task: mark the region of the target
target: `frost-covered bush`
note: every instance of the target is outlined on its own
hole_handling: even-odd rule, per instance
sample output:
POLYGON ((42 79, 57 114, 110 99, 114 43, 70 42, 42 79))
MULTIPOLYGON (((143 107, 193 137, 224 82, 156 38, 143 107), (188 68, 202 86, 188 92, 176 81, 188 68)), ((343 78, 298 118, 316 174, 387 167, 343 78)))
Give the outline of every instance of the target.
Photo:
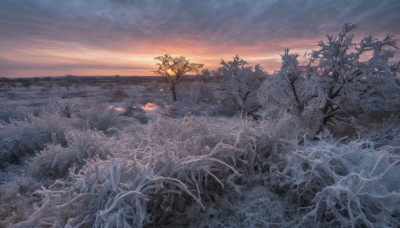
POLYGON ((57 113, 62 116, 68 118, 70 118, 74 116, 79 116, 82 108, 79 104, 77 100, 66 100, 68 101, 62 100, 55 100, 56 105, 55 105, 57 109, 57 113))
POLYGON ((35 212, 36 208, 32 206, 40 202, 40 199, 31 195, 36 191, 42 187, 42 183, 31 177, 16 177, 15 179, 6 183, 1 182, 0 189, 0 227, 10 227, 11 224, 15 224, 22 221, 35 212))
POLYGON ((42 150, 49 143, 65 145, 66 144, 65 135, 65 131, 68 126, 68 119, 52 115, 46 115, 41 118, 30 116, 30 118, 23 121, 13 121, 9 123, 4 123, 0 125, 0 167, 4 166, 9 163, 19 163, 23 157, 34 154, 38 151, 42 150))
POLYGON ((323 96, 319 95, 320 103, 321 104, 322 124, 325 124, 333 118, 339 112, 368 112, 376 108, 383 110, 387 109, 400 108, 400 106, 393 103, 393 101, 400 101, 400 87, 395 83, 397 70, 394 66, 399 64, 397 63, 391 64, 389 59, 395 55, 393 49, 397 49, 396 44, 397 40, 392 36, 388 36, 381 40, 375 39, 370 36, 363 39, 357 43, 353 43, 353 35, 349 33, 357 27, 352 24, 345 24, 339 34, 335 37, 327 35, 328 42, 321 41, 318 45, 320 49, 312 53, 312 61, 316 63, 316 73, 321 78, 319 86, 323 96), (362 61, 362 56, 369 56, 368 60, 362 61), (387 101, 388 97, 391 101, 387 101))
POLYGON ((0 122, 6 122, 8 123, 12 121, 13 120, 22 120, 28 117, 30 109, 26 108, 20 108, 13 106, 15 107, 3 108, 0 109, 0 122))
POLYGON ((258 64, 255 68, 254 73, 251 68, 246 61, 242 59, 236 54, 232 61, 228 61, 222 60, 221 63, 222 66, 219 71, 222 71, 223 79, 225 83, 227 95, 233 99, 235 105, 240 112, 244 112, 244 114, 250 114, 256 111, 258 104, 257 95, 256 91, 260 85, 259 78, 264 75, 263 69, 258 64))
POLYGON ((301 117, 308 107, 308 103, 318 95, 314 87, 313 89, 313 81, 308 79, 306 76, 306 68, 299 65, 298 59, 298 54, 290 54, 289 49, 285 49, 284 54, 281 55, 282 61, 282 65, 280 71, 275 75, 268 77, 261 86, 257 95, 262 106, 265 107, 265 114, 266 118, 276 118, 286 112, 296 116, 301 117))
POLYGON ((400 201, 399 184, 394 178, 400 171, 400 155, 392 153, 384 148, 374 148, 372 143, 368 141, 354 141, 346 145, 335 141, 323 140, 314 145, 310 145, 303 149, 292 152, 287 164, 281 173, 290 177, 291 186, 287 193, 287 201, 295 207, 289 211, 299 217, 300 226, 399 226, 400 216, 398 205, 400 201))
POLYGON ((390 63, 391 59, 394 55, 397 41, 392 35, 380 40, 370 37, 363 38, 359 43, 353 43, 353 35, 349 33, 357 27, 352 24, 345 24, 337 36, 327 35, 327 42, 321 41, 317 44, 320 49, 312 52, 309 65, 299 66, 297 59, 298 55, 289 53, 287 48, 282 56, 282 66, 280 72, 265 81, 259 90, 258 97, 268 117, 276 118, 281 113, 287 112, 301 118, 306 124, 311 118, 313 126, 305 125, 312 137, 321 132, 328 124, 334 128, 342 122, 349 121, 349 116, 355 116, 364 112, 400 110, 400 87, 398 83, 398 62, 390 63), (361 57, 368 58, 364 62, 361 57))
POLYGON ((142 124, 146 124, 150 121, 151 117, 147 115, 145 111, 138 105, 136 105, 132 102, 125 105, 126 112, 125 110, 124 116, 132 117, 136 119, 142 124))
POLYGON ((376 116, 370 117, 372 116, 366 116, 363 121, 368 121, 369 125, 360 129, 360 133, 366 138, 374 142, 376 146, 383 147, 387 146, 396 148, 396 147, 400 146, 400 118, 399 114, 393 114, 388 117, 383 115, 379 113, 378 116, 379 120, 376 120, 376 116))
POLYGON ((71 130, 67 130, 65 136, 68 146, 55 145, 53 144, 49 145, 34 157, 30 163, 30 169, 31 175, 37 179, 48 179, 52 180, 63 177, 67 174, 69 169, 73 167, 78 170, 85 164, 87 159, 97 158, 105 160, 109 157, 114 157, 114 151, 121 148, 120 142, 114 137, 109 137, 101 132, 88 130, 84 131, 71 130))
POLYGON ((125 88, 119 87, 113 91, 111 95, 110 101, 113 102, 120 101, 125 98, 129 96, 128 95, 124 89, 125 88))
POLYGON ((387 35, 384 39, 379 40, 370 36, 364 38, 360 43, 360 49, 364 49, 364 52, 368 53, 371 57, 368 61, 362 63, 363 76, 360 80, 363 86, 361 90, 358 90, 364 99, 360 100, 362 108, 367 111, 379 111, 383 112, 392 111, 396 111, 400 109, 399 99, 400 95, 400 79, 399 75, 400 65, 399 59, 394 59, 395 55, 398 51, 397 42, 399 41, 392 36, 387 35))
POLYGON ((123 116, 112 110, 107 110, 107 108, 103 106, 99 106, 101 107, 94 107, 90 108, 84 112, 83 116, 81 117, 83 122, 84 122, 82 127, 85 129, 85 126, 93 130, 106 131, 111 128, 119 128, 125 124, 133 122, 132 121, 132 119, 126 118, 123 116))
POLYGON ((209 84, 202 84, 204 85, 199 85, 199 91, 200 93, 199 98, 202 102, 203 101, 210 103, 215 103, 217 98, 216 99, 214 92, 215 88, 215 84, 214 86, 209 84))

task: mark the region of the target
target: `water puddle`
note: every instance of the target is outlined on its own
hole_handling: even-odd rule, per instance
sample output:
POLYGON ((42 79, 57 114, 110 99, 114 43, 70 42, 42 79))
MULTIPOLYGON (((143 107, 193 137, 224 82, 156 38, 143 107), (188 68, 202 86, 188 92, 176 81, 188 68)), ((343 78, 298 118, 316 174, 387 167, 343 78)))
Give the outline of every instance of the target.
POLYGON ((122 113, 126 112, 126 109, 122 107, 111 105, 107 106, 107 109, 110 109, 118 113, 122 113))
POLYGON ((151 113, 159 112, 161 108, 157 104, 150 102, 142 106, 142 109, 146 112, 153 112, 151 113))

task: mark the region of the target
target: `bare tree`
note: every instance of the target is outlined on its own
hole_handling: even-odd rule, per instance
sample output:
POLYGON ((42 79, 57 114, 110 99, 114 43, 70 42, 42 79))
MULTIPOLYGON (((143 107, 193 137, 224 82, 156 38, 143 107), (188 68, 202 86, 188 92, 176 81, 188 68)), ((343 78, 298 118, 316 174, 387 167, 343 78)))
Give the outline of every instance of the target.
POLYGON ((186 73, 191 72, 196 72, 203 67, 203 64, 190 63, 190 61, 183 56, 178 57, 174 57, 169 54, 164 54, 166 55, 156 57, 155 60, 161 61, 155 65, 159 66, 155 73, 160 75, 164 77, 166 83, 170 83, 170 90, 172 94, 173 102, 177 101, 176 88, 177 81, 180 77, 186 73))

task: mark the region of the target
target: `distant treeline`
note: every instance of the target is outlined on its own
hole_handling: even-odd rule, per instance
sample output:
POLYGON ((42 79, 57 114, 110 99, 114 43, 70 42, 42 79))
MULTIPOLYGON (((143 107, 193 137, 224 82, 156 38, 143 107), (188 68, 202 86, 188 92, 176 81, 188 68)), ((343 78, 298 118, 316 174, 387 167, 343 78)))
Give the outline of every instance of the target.
MULTIPOLYGON (((46 82, 52 82, 56 83, 60 82, 77 83, 85 83, 89 84, 94 83, 111 83, 116 82, 126 84, 135 84, 140 83, 157 81, 158 82, 162 82, 165 80, 160 76, 75 76, 67 75, 69 76, 53 77, 38 77, 16 78, 0 77, 0 83, 19 83, 23 85, 29 85, 46 82)), ((182 76, 182 80, 186 80, 193 81, 202 80, 202 77, 196 76, 192 76, 188 75, 186 76, 182 76)))

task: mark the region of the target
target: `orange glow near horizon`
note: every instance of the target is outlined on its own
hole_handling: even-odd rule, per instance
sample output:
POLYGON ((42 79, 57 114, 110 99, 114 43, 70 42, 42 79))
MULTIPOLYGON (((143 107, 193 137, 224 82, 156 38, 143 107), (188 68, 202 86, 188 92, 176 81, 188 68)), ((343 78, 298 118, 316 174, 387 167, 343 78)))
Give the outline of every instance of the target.
MULTIPOLYGON (((204 68, 214 70, 220 67, 220 63, 221 59, 229 61, 237 54, 252 65, 259 64, 268 72, 272 72, 279 69, 280 65, 280 53, 274 50, 270 50, 261 44, 256 44, 252 46, 248 46, 236 47, 234 51, 230 46, 221 46, 216 48, 208 44, 193 43, 189 41, 182 42, 177 48, 177 44, 171 41, 164 44, 158 43, 154 45, 149 43, 142 44, 139 46, 125 49, 117 47, 115 49, 107 48, 102 49, 94 47, 85 47, 79 44, 71 43, 47 42, 45 47, 41 45, 13 50, 5 50, 3 59, 10 63, 21 66, 16 69, 0 69, 0 76, 11 77, 59 76, 70 75, 93 76, 110 76, 114 75, 127 76, 155 76, 156 65, 157 61, 153 58, 168 53, 177 56, 181 55, 187 57, 191 62, 205 64, 204 68)), ((127 44, 121 44, 123 47, 127 44)))

